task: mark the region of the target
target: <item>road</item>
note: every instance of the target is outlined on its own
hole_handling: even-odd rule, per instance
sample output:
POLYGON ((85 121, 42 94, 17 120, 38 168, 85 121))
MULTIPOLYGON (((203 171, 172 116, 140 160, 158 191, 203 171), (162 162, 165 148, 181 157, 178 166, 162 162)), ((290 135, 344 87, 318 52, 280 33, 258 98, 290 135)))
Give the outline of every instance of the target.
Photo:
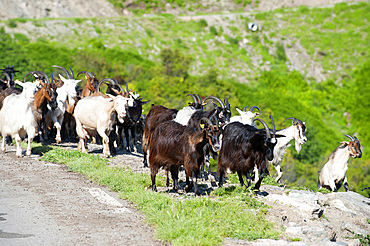
POLYGON ((144 219, 130 203, 118 198, 117 194, 95 184, 88 180, 81 174, 70 172, 66 166, 39 161, 39 155, 32 155, 31 157, 15 158, 15 151, 8 147, 5 153, 0 155, 0 245, 15 245, 19 246, 26 245, 162 245, 159 241, 153 240, 153 230, 142 220, 144 219))

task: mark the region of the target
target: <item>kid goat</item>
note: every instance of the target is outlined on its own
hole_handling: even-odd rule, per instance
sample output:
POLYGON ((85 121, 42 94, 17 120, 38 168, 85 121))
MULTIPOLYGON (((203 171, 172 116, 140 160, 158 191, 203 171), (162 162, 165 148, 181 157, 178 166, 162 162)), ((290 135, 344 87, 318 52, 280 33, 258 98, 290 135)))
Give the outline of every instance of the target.
POLYGON ((340 146, 334 150, 334 152, 329 156, 328 161, 324 166, 319 174, 318 184, 318 188, 324 187, 332 191, 336 191, 340 188, 343 182, 343 184, 346 192, 349 188, 346 175, 346 171, 348 170, 348 162, 350 157, 357 158, 361 158, 362 154, 361 149, 360 142, 357 137, 353 137, 349 135, 344 135, 350 139, 350 142, 342 141, 340 146))

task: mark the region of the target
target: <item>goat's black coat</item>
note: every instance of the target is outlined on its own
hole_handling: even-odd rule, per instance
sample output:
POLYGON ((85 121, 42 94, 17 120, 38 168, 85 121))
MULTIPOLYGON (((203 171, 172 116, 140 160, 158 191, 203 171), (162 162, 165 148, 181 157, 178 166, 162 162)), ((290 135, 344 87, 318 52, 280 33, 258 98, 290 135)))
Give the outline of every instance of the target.
POLYGON ((270 139, 266 137, 266 131, 261 129, 257 129, 249 125, 245 125, 239 122, 233 122, 226 126, 223 133, 222 144, 218 160, 218 172, 220 176, 219 186, 222 186, 224 173, 228 170, 233 173, 237 172, 239 177, 240 183, 243 187, 244 183, 242 175, 246 175, 248 180, 249 176, 249 172, 253 170, 253 169, 256 164, 261 175, 256 185, 256 189, 259 189, 259 187, 265 174, 269 173, 268 172, 267 164, 265 159, 272 160, 273 158, 273 149, 277 142, 272 143, 270 139))
POLYGON ((164 122, 172 120, 176 117, 178 110, 176 109, 170 109, 160 105, 152 105, 150 110, 149 111, 145 120, 144 130, 142 142, 143 152, 143 163, 146 168, 148 166, 147 161, 147 151, 149 146, 150 140, 150 136, 158 125, 164 122))

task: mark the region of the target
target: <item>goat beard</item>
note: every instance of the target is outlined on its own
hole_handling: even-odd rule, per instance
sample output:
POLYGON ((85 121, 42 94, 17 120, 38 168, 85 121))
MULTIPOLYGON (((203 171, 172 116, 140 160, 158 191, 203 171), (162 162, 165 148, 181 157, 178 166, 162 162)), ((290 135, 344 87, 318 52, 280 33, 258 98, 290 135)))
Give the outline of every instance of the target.
POLYGON ((301 144, 299 142, 295 141, 295 148, 298 154, 299 154, 299 153, 301 150, 301 144))

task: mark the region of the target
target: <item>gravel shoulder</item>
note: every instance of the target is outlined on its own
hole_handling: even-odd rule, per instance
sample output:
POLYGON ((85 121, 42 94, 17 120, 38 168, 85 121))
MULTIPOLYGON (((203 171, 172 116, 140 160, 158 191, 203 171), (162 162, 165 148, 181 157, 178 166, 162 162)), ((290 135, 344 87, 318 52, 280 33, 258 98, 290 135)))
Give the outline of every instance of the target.
POLYGON ((16 158, 14 149, 8 146, 5 154, 0 154, 1 163, 0 168, 0 245, 162 245, 153 238, 153 229, 146 224, 143 217, 130 203, 118 198, 118 194, 110 191, 89 181, 81 174, 70 172, 66 166, 39 161, 39 155, 34 155, 30 157, 16 158))

